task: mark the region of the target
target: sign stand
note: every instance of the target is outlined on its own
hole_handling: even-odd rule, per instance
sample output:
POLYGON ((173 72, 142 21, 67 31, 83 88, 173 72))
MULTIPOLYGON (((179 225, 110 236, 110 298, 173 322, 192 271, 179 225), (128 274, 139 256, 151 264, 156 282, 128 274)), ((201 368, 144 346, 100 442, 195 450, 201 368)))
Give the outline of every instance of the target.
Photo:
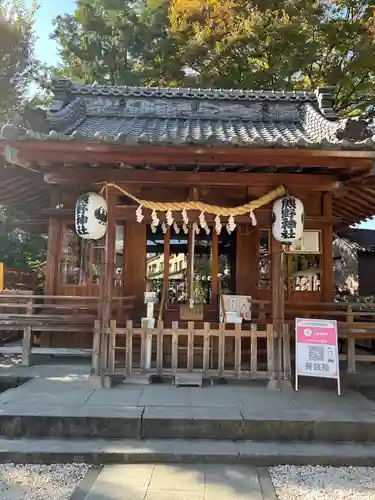
MULTIPOLYGON (((146 292, 144 295, 144 299, 147 306, 147 317, 142 319, 142 327, 144 327, 144 323, 148 324, 147 325, 147 329, 153 329, 155 326, 154 310, 154 306, 157 300, 156 292, 146 292)), ((151 369, 152 345, 152 339, 153 335, 150 331, 147 334, 146 352, 145 367, 147 371, 151 369)))
POLYGON ((298 391, 298 377, 302 376, 337 379, 337 390, 339 397, 341 393, 338 347, 338 333, 336 320, 308 319, 296 318, 296 346, 295 369, 295 390, 298 391))

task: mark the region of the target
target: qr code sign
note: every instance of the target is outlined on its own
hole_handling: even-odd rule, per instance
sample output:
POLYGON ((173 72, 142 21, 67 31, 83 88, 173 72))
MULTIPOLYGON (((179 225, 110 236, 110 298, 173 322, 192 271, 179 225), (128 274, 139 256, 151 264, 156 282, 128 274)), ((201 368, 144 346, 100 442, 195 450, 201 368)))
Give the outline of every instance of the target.
POLYGON ((319 362, 323 362, 324 360, 324 346, 309 346, 309 361, 319 362))

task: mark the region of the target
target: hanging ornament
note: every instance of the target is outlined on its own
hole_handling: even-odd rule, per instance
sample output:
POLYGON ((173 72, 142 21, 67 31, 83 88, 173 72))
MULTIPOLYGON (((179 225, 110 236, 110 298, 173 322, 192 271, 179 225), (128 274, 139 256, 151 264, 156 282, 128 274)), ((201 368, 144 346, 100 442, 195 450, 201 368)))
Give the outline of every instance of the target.
POLYGON ((189 221, 186 209, 183 209, 182 214, 182 216, 184 224, 188 225, 189 221))
POLYGON ((194 230, 196 235, 199 235, 200 231, 199 225, 196 223, 194 223, 193 226, 193 230, 194 230))
POLYGON ((210 228, 206 225, 205 229, 206 235, 209 235, 210 233, 210 228))
POLYGON ((232 232, 231 227, 229 223, 229 221, 226 226, 227 233, 230 235, 232 232))
POLYGON ((172 226, 174 220, 173 218, 172 211, 170 210, 168 210, 166 214, 166 221, 168 225, 168 226, 172 226))
POLYGON ((163 222, 161 228, 162 226, 162 230, 163 234, 166 234, 167 230, 167 226, 166 226, 165 222, 163 222))
POLYGON ((185 222, 182 227, 184 233, 187 234, 188 234, 188 226, 185 222))
POLYGON ((253 226, 256 226, 257 224, 256 216, 255 215, 253 211, 250 211, 249 215, 253 226))
POLYGON ((176 222, 177 221, 174 221, 173 226, 175 234, 179 235, 178 234, 180 233, 181 229, 176 222))
POLYGON ((136 213, 136 219, 138 223, 141 223, 144 218, 144 216, 142 210, 143 206, 141 205, 137 208, 136 213))
POLYGON ((218 235, 220 235, 222 229, 222 225, 220 220, 220 216, 218 214, 215 218, 215 230, 218 235))
POLYGON ((208 226, 207 225, 205 218, 204 212, 201 212, 199 216, 199 220, 201 228, 204 229, 208 226))
POLYGON ((153 226, 157 227, 158 226, 160 221, 157 215, 157 213, 155 209, 152 211, 151 218, 153 226))
POLYGON ((231 232, 233 232, 236 227, 236 225, 235 220, 233 215, 231 215, 228 220, 228 226, 231 232))
POLYGON ((155 234, 157 230, 156 226, 152 224, 151 225, 151 229, 152 233, 154 233, 155 234))

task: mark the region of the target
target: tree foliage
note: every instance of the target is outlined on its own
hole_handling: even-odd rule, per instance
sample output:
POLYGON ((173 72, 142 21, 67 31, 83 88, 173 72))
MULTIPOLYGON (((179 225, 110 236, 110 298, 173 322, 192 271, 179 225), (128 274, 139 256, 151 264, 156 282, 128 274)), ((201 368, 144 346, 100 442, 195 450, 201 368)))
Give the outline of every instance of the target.
POLYGON ((60 44, 64 73, 77 80, 89 83, 95 82, 104 84, 187 85, 205 87, 297 90, 313 90, 319 86, 335 85, 338 111, 348 114, 363 112, 372 115, 375 92, 375 30, 374 7, 369 0, 114 0, 78 0, 76 11, 71 15, 58 16, 53 36, 60 44))
POLYGON ((154 0, 150 2, 137 2, 133 0, 78 0, 75 13, 56 17, 53 38, 59 42, 63 65, 59 70, 78 81, 113 85, 152 84, 159 82, 170 84, 174 79, 178 80, 183 75, 174 41, 167 33, 168 2, 164 0, 154 0))
POLYGON ((30 266, 36 265, 44 261, 46 257, 46 240, 45 236, 38 234, 31 234, 17 227, 16 222, 18 219, 2 207, 0 207, 0 261, 12 268, 26 269, 30 266))
POLYGON ((337 111, 348 113, 361 111, 370 113, 375 94, 375 56, 374 6, 367 0, 260 0, 256 1, 234 0, 172 0, 170 11, 170 36, 179 39, 179 52, 186 65, 194 68, 201 86, 236 87, 293 90, 313 90, 320 86, 332 85, 336 87, 337 111))
POLYGON ((34 32, 33 30, 35 7, 28 11, 19 0, 0 0, 0 116, 4 116, 7 112, 16 108, 20 103, 24 95, 25 89, 32 79, 37 65, 33 52, 34 46, 34 32))

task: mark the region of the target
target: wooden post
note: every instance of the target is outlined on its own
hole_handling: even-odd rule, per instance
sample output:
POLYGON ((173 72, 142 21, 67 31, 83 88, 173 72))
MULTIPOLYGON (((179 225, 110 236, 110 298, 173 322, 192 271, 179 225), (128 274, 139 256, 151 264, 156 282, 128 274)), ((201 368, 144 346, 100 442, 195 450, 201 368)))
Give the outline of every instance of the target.
POLYGON ((25 366, 30 366, 31 362, 31 358, 32 338, 32 326, 28 326, 24 328, 23 336, 22 351, 22 365, 25 366))
MULTIPOLYGON (((322 238, 323 254, 321 274, 321 285, 323 300, 326 302, 332 302, 334 298, 334 277, 333 246, 333 231, 332 224, 328 224, 323 227, 322 238)), ((323 195, 323 216, 332 218, 332 192, 328 192, 323 195)))
POLYGON ((283 263, 283 257, 281 243, 272 238, 272 249, 271 253, 272 257, 272 314, 274 337, 276 340, 276 344, 274 347, 274 354, 275 358, 273 366, 276 368, 273 377, 279 379, 283 378, 282 373, 282 339, 284 319, 284 296, 283 263))
POLYGON ((104 274, 103 278, 104 290, 104 295, 101 307, 102 312, 101 319, 102 334, 101 339, 101 346, 100 348, 101 354, 100 372, 105 372, 108 368, 110 343, 108 334, 103 334, 104 329, 109 328, 110 324, 112 309, 112 302, 114 275, 115 260, 116 218, 116 204, 117 196, 109 192, 109 187, 105 187, 105 196, 107 200, 108 208, 108 215, 107 230, 105 238, 104 259, 104 274))
POLYGON ((99 362, 100 352, 101 328, 101 324, 99 320, 96 320, 94 326, 93 346, 92 355, 92 367, 91 371, 92 375, 94 375, 98 376, 99 374, 99 362))
POLYGON ((0 291, 3 291, 5 286, 4 279, 4 263, 0 263, 0 291))
POLYGON ((212 304, 215 310, 219 307, 218 300, 218 284, 219 264, 219 260, 218 235, 213 228, 212 235, 212 267, 211 272, 212 294, 212 304))

